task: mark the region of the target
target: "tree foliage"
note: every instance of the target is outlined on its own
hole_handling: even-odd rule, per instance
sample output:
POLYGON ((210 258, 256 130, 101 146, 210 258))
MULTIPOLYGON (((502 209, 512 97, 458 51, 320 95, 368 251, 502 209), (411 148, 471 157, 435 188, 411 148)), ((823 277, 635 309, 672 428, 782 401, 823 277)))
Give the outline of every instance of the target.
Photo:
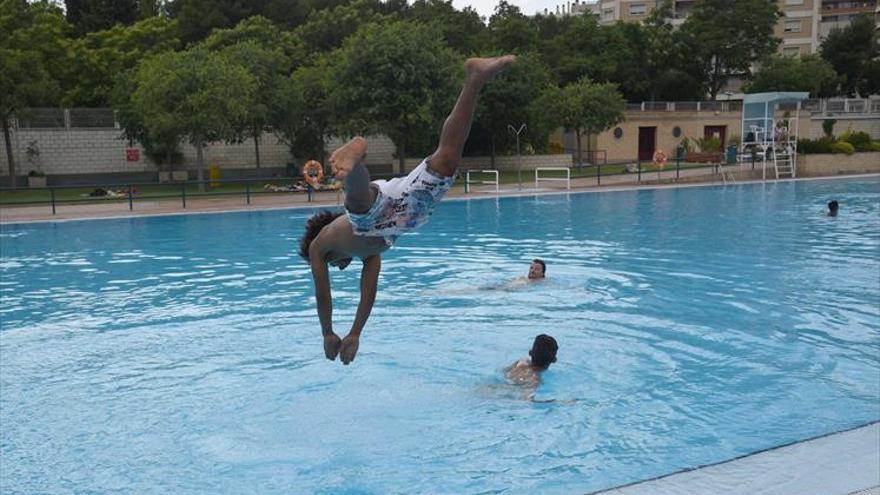
POLYGON ((74 28, 77 35, 84 35, 91 32, 110 29, 118 25, 129 25, 135 22, 139 17, 140 9, 138 0, 64 0, 67 20, 74 28))
POLYGON ((753 93, 779 91, 800 91, 809 92, 812 97, 827 97, 834 93, 839 79, 837 74, 829 63, 817 56, 794 57, 782 56, 777 55, 770 58, 763 63, 753 79, 745 88, 746 93, 753 93))
POLYGON ((518 130, 523 123, 527 125, 526 130, 520 135, 521 144, 540 149, 544 148, 550 131, 545 124, 545 120, 534 114, 539 110, 532 106, 536 98, 548 87, 555 84, 552 74, 537 54, 531 53, 522 55, 512 67, 483 89, 475 116, 474 131, 468 145, 469 150, 487 153, 492 157, 493 165, 496 152, 506 153, 512 150, 516 141, 516 136, 509 131, 508 126, 512 126, 518 130))
POLYGON ((562 87, 552 86, 547 89, 536 102, 537 107, 543 110, 544 117, 561 125, 567 130, 574 131, 577 142, 577 156, 581 158, 581 138, 583 134, 598 134, 622 121, 626 102, 613 83, 595 83, 586 78, 562 87))
POLYGON ((178 49, 180 44, 175 23, 163 17, 149 17, 130 26, 117 25, 107 30, 91 32, 82 38, 71 40, 68 45, 71 56, 67 65, 68 71, 64 78, 71 84, 64 97, 64 104, 70 106, 100 107, 109 105, 112 89, 116 75, 135 68, 140 62, 149 56, 178 49))
POLYGON ((227 57, 202 50, 191 50, 184 52, 168 52, 149 59, 140 65, 136 75, 134 90, 131 97, 131 109, 139 115, 147 137, 166 140, 173 135, 187 138, 196 148, 199 182, 203 184, 204 176, 203 147, 212 142, 234 138, 236 130, 236 124, 246 119, 256 85, 254 78, 243 68, 231 62, 227 57))
POLYGON ((684 23, 681 30, 694 58, 698 62, 711 99, 715 99, 721 89, 731 77, 750 74, 751 64, 770 55, 776 51, 780 40, 772 36, 774 28, 781 14, 776 2, 765 0, 704 0, 696 3, 691 14, 684 23))
POLYGON ((858 94, 866 96, 880 92, 880 39, 874 19, 866 15, 857 17, 846 29, 834 29, 824 41, 821 48, 821 55, 842 77, 842 93, 851 96, 858 94))
POLYGON ((345 133, 366 132, 384 133, 396 144, 401 170, 407 151, 421 154, 430 152, 430 145, 435 144, 443 118, 452 106, 461 71, 460 58, 449 48, 444 45, 437 29, 428 25, 399 21, 382 25, 372 24, 365 26, 346 41, 335 57, 332 98, 341 120, 339 127, 345 133))
POLYGON ((12 118, 19 115, 27 107, 56 105, 60 96, 61 90, 59 70, 63 67, 65 54, 63 38, 68 27, 59 8, 46 0, 31 3, 24 0, 0 0, 0 56, 0 119, 2 123, 11 187, 16 187, 16 168, 12 151, 9 127, 12 118))

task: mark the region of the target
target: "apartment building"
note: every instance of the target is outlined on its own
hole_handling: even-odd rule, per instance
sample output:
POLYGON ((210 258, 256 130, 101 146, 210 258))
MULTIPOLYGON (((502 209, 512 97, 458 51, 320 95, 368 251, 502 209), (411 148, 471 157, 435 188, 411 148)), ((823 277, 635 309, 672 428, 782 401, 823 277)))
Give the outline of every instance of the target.
MULTIPOLYGON (((846 27, 856 16, 864 14, 880 16, 880 7, 877 0, 777 0, 784 15, 779 21, 774 34, 781 39, 780 51, 787 55, 805 55, 817 52, 822 41, 833 29, 846 27)), ((664 0, 603 0, 587 1, 575 0, 556 7, 555 15, 580 15, 589 14, 596 15, 601 24, 612 24, 618 22, 639 22, 647 18, 650 12, 662 4, 664 0)), ((672 0, 673 11, 671 21, 675 25, 681 25, 690 13, 699 0, 672 0)), ((544 14, 550 14, 545 8, 544 14)))

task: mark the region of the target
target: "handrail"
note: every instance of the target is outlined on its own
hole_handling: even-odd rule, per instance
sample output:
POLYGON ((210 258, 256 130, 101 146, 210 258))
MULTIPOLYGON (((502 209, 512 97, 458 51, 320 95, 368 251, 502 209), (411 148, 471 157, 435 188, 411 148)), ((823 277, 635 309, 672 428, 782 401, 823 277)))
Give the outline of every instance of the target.
POLYGON ((535 169, 535 188, 538 189, 539 181, 565 181, 568 190, 572 189, 571 188, 571 172, 570 168, 564 167, 539 167, 535 169), (567 177, 563 178, 545 177, 540 177, 538 173, 542 171, 565 171, 567 177))
POLYGON ((470 178, 471 173, 494 174, 496 180, 492 181, 485 180, 474 182, 473 183, 477 184, 490 185, 494 185, 496 193, 500 192, 499 183, 500 185, 499 174, 498 170, 467 170, 465 184, 465 192, 469 192, 470 188, 470 185, 472 182, 470 178))

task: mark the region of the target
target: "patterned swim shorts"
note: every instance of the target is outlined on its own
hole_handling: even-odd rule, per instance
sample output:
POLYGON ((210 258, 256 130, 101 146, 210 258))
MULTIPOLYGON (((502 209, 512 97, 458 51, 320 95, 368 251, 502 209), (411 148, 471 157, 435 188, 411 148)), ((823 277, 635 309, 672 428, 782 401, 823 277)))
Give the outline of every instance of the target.
POLYGON ((348 210, 347 214, 356 235, 384 237, 386 243, 390 246, 404 233, 415 229, 426 223, 437 205, 451 187, 454 181, 453 177, 442 177, 427 168, 427 159, 405 177, 391 179, 390 181, 378 180, 373 182, 379 189, 376 199, 369 211, 359 215, 348 210))

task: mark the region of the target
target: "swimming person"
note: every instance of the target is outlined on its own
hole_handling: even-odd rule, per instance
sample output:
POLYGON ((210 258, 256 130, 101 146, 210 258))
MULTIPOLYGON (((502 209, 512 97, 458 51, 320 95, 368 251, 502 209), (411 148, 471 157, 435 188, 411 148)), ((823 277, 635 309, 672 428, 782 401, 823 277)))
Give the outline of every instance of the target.
POLYGON ((546 264, 542 259, 534 258, 531 263, 527 278, 532 281, 544 279, 546 274, 546 264))
POLYGON ((517 385, 526 386, 528 398, 532 398, 537 387, 540 383, 541 373, 547 370, 552 363, 556 362, 556 358, 558 347, 556 340, 552 337, 546 334, 542 334, 535 337, 531 350, 529 352, 529 358, 524 358, 520 359, 505 369, 505 375, 508 380, 517 385))
POLYGON ((361 137, 356 137, 334 152, 329 159, 337 180, 345 180, 345 213, 320 212, 309 219, 300 242, 300 255, 309 261, 314 280, 318 314, 322 331, 325 356, 332 361, 338 356, 345 366, 353 361, 359 346, 359 337, 374 305, 381 263, 380 254, 389 249, 399 236, 424 224, 452 184, 470 129, 479 94, 483 86, 516 61, 515 55, 491 58, 470 58, 464 64, 466 76, 459 98, 442 126, 438 148, 407 176, 386 181, 371 182, 368 170, 363 163, 368 143, 361 137), (334 332, 332 322, 332 300, 328 264, 344 270, 356 256, 363 261, 360 284, 360 299, 350 333, 342 340, 334 332))
POLYGON ((827 204, 828 210, 827 215, 830 216, 835 217, 838 215, 839 205, 838 201, 834 200, 832 200, 827 204))

